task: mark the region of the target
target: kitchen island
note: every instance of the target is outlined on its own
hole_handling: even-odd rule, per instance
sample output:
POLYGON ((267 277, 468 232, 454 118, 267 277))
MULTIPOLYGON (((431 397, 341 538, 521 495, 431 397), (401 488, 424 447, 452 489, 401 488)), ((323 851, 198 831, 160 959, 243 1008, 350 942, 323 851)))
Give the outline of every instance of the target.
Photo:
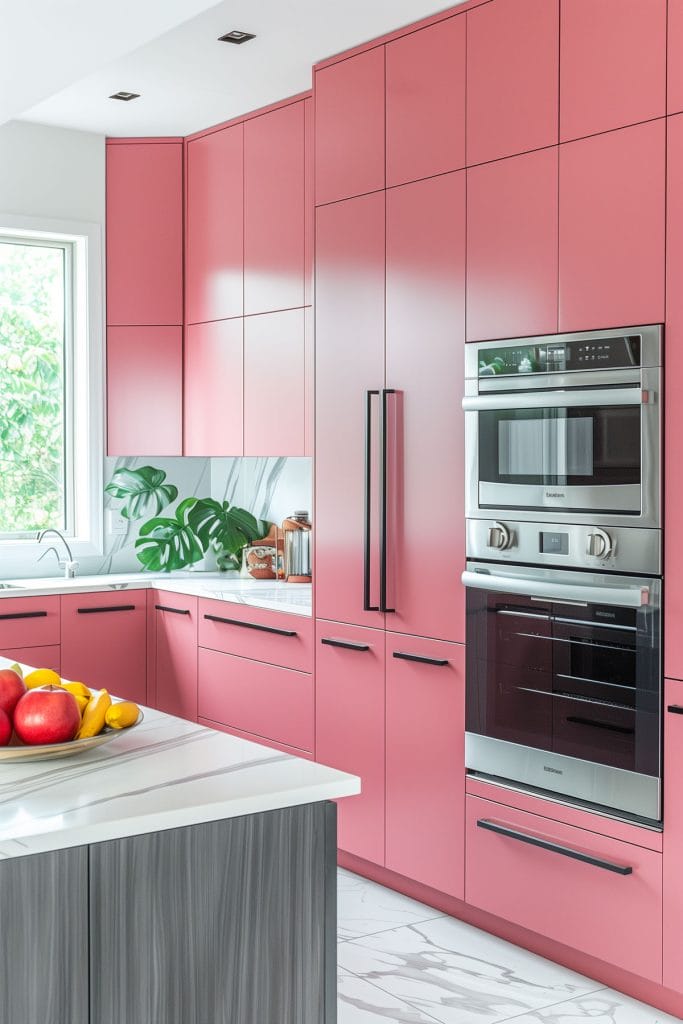
POLYGON ((333 1024, 336 1017, 336 806, 329 801, 361 791, 356 777, 145 708, 143 723, 96 750, 73 758, 26 764, 0 763, 0 918, 3 924, 3 954, 0 963, 0 1021, 16 1024, 317 1024, 333 1024))

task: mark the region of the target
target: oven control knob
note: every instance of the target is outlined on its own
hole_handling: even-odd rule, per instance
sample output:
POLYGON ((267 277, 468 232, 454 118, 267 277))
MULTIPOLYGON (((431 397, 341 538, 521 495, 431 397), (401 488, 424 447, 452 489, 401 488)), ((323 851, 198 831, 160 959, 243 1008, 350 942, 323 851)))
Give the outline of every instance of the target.
POLYGON ((499 522, 495 522, 488 530, 488 547, 500 550, 507 550, 512 544, 512 536, 510 530, 503 524, 499 522))
POLYGON ((586 551, 587 555, 600 558, 607 558, 612 554, 614 547, 613 541, 609 534, 600 529, 596 529, 595 532, 589 534, 587 538, 587 546, 586 551))

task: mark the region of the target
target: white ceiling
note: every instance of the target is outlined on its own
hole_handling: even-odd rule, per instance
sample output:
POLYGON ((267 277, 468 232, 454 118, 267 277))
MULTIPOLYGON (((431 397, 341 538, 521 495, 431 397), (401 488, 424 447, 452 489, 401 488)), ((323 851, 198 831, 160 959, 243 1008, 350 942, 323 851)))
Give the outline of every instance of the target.
MULTIPOLYGON (((226 0, 212 7, 200 0, 137 0, 137 10, 148 5, 158 10, 168 8, 204 8, 203 12, 167 31, 168 26, 158 16, 158 37, 115 59, 105 58, 71 79, 71 83, 59 82, 50 97, 24 106, 21 119, 120 136, 185 135, 311 88, 311 65, 322 59, 464 0, 226 0), (218 37, 234 28, 254 33, 258 38, 241 46, 217 42, 218 37), (128 103, 108 99, 110 94, 119 90, 141 93, 141 98, 128 103)), ((104 5, 92 0, 41 0, 47 7, 96 7, 100 12, 104 5)), ((124 8, 134 6, 133 0, 120 0, 109 8, 108 22, 124 8)), ((101 30, 107 33, 114 28, 105 22, 101 30)), ((0 4, 16 3, 20 0, 0 0, 0 4)))

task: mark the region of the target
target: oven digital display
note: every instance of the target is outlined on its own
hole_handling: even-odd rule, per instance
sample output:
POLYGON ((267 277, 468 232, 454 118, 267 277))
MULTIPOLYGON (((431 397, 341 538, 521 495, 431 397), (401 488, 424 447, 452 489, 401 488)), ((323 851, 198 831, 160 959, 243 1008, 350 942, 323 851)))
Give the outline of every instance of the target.
POLYGON ((622 336, 615 335, 580 339, 567 339, 532 345, 511 345, 482 349, 479 353, 479 377, 516 375, 521 374, 563 372, 577 370, 629 368, 641 366, 641 339, 640 335, 622 336))
POLYGON ((564 555, 569 555, 569 536, 567 533, 555 532, 540 532, 540 552, 544 553, 564 555))

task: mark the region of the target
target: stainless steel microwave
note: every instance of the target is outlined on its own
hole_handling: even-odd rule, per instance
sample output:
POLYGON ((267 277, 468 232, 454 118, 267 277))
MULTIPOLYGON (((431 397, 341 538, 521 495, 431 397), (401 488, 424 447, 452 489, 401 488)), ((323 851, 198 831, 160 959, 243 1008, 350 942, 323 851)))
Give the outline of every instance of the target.
POLYGON ((662 326, 650 326, 470 344, 466 348, 465 416, 466 448, 466 514, 468 518, 513 518, 590 524, 659 528, 661 512, 662 326))

